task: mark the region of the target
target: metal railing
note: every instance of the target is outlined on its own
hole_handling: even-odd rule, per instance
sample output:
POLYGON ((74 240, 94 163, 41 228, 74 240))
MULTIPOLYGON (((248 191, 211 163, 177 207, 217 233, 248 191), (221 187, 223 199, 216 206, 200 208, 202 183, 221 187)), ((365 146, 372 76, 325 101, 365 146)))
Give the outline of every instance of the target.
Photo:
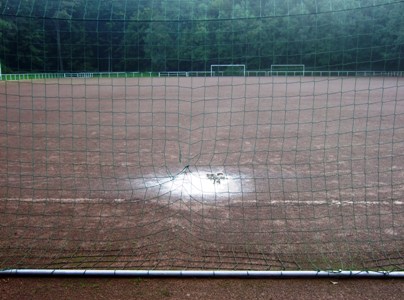
MULTIPOLYGON (((78 78, 82 79, 103 78, 129 78, 152 77, 211 77, 212 73, 209 71, 163 71, 159 72, 85 72, 43 73, 33 73, 11 74, 0 74, 0 80, 7 81, 35 80, 48 79, 59 79, 63 78, 68 79, 78 78)), ((287 76, 324 77, 404 77, 404 71, 308 71, 310 70, 282 71, 254 70, 248 70, 244 72, 240 72, 239 76, 254 77, 287 76)), ((215 72, 215 76, 226 76, 226 73, 215 72)), ((238 76, 233 74, 232 76, 238 76)))

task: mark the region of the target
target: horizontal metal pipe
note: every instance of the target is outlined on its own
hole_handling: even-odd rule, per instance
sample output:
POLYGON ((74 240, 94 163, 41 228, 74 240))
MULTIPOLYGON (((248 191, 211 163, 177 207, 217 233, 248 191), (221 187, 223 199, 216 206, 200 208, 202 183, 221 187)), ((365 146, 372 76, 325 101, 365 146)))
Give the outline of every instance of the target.
POLYGON ((390 272, 384 271, 347 271, 343 270, 337 271, 233 271, 211 270, 151 270, 93 270, 71 269, 6 269, 0 271, 0 276, 57 276, 116 276, 121 277, 125 276, 130 277, 198 277, 221 278, 228 277, 251 278, 285 278, 308 277, 360 277, 383 278, 404 278, 404 271, 394 271, 390 272))

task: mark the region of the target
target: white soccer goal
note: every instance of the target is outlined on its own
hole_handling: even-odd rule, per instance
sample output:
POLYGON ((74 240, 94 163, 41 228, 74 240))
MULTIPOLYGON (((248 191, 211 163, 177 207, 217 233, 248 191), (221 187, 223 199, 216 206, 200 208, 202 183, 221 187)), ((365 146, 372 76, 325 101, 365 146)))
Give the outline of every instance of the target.
POLYGON ((290 76, 304 76, 305 74, 305 65, 303 64, 272 64, 271 67, 270 72, 271 70, 271 75, 275 75, 275 76, 279 75, 290 76))
POLYGON ((359 276, 404 277, 404 76, 404 36, 391 32, 403 24, 404 0, 354 1, 299 1, 299 7, 291 7, 289 1, 270 1, 271 5, 257 5, 259 1, 224 1, 220 7, 211 1, 129 1, 81 0, 71 1, 45 0, 39 1, 9 0, 0 2, 0 27, 5 29, 0 49, 0 168, 0 276, 20 275, 165 276, 241 276, 250 278, 268 276, 359 276), (390 26, 382 26, 388 14, 390 26), (355 27, 349 22, 355 16, 355 27))
POLYGON ((211 77, 216 76, 246 76, 246 68, 245 64, 212 64, 211 67, 210 71, 211 77))

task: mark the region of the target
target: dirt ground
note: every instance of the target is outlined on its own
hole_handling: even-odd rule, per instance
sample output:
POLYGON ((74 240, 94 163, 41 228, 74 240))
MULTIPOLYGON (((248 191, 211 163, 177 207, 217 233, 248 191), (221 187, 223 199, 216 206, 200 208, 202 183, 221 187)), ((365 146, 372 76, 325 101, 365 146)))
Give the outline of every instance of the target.
MULTIPOLYGON (((0 174, 0 268, 190 269, 301 270, 352 269, 403 270, 404 204, 404 78, 343 78, 277 77, 237 78, 222 78, 64 79, 60 80, 5 82, 0 83, 1 106, 0 115, 0 162, 4 170, 0 174)), ((166 293, 177 293, 193 280, 177 280, 178 288, 166 293)), ((195 292, 203 286, 207 281, 195 281, 195 292)), ((154 280, 143 280, 143 284, 158 285, 154 280)), ((330 286, 324 280, 324 287, 335 289, 342 285, 330 286)), ((209 281, 214 286, 228 281, 209 281)), ((20 279, 10 279, 11 284, 17 284, 20 279)), ((229 281, 236 288, 240 281, 229 281)), ((54 282, 63 286, 65 279, 54 282)), ((281 285, 291 281, 278 281, 281 285)), ((255 284, 263 281, 247 281, 255 284)))
POLYGON ((0 299, 18 299, 22 300, 29 299, 111 299, 214 299, 222 300, 229 299, 353 299, 393 299, 401 300, 404 293, 404 280, 383 279, 379 280, 360 279, 264 279, 173 279, 121 278, 117 279, 109 278, 52 278, 0 277, 0 299))

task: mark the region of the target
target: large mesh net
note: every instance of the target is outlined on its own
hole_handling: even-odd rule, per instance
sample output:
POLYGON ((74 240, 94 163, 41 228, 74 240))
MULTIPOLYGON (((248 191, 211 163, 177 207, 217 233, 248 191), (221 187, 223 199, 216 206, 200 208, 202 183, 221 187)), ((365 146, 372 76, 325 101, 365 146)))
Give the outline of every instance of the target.
POLYGON ((404 202, 404 42, 403 1, 282 1, 192 0, 185 1, 20 0, 0 2, 0 77, 0 268, 170 269, 283 270, 403 270, 404 202))

